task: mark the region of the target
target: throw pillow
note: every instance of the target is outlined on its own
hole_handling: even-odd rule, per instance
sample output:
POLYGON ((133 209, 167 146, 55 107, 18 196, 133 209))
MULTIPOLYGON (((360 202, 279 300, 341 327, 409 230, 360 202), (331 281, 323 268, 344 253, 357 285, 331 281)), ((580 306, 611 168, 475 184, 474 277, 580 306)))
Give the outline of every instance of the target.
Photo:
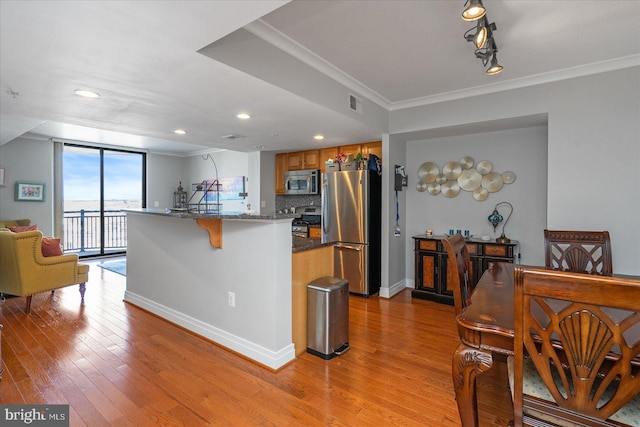
POLYGON ((23 226, 7 227, 9 230, 15 233, 25 232, 30 231, 38 230, 38 229, 37 225, 30 225, 26 226, 23 226))
POLYGON ((42 254, 46 257, 63 255, 63 253, 60 244, 60 239, 58 238, 42 237, 42 254))

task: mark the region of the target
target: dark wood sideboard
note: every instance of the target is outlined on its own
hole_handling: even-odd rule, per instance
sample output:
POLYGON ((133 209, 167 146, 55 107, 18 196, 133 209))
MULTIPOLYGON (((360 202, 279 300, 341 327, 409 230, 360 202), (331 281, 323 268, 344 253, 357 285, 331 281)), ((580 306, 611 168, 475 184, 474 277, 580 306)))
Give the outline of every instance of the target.
MULTIPOLYGON (((431 300, 450 305, 454 305, 453 290, 448 288, 446 281, 447 275, 447 254, 441 241, 447 237, 442 235, 435 236, 419 235, 413 237, 414 241, 415 269, 415 286, 411 297, 431 300)), ((508 262, 512 263, 516 261, 516 249, 519 241, 512 240, 508 244, 498 243, 494 240, 485 241, 478 238, 468 238, 467 245, 472 264, 474 287, 491 262, 508 262)))

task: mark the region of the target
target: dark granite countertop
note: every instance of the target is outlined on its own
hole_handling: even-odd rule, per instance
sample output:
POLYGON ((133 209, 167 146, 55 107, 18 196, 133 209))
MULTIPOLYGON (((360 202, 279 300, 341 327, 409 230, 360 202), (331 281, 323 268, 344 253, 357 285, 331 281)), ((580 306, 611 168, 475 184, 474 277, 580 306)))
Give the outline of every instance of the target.
POLYGON ((129 213, 134 213, 147 214, 174 218, 191 219, 206 218, 232 220, 244 220, 257 221, 264 220, 268 221, 279 220, 292 220, 300 215, 293 214, 280 214, 278 213, 266 215, 262 214, 248 214, 240 212, 223 211, 219 214, 201 213, 168 209, 164 209, 140 208, 138 209, 123 209, 124 212, 129 213))
POLYGON ((333 245, 333 242, 328 243, 324 243, 319 239, 313 239, 295 236, 292 236, 292 252, 294 253, 319 248, 325 246, 333 245))

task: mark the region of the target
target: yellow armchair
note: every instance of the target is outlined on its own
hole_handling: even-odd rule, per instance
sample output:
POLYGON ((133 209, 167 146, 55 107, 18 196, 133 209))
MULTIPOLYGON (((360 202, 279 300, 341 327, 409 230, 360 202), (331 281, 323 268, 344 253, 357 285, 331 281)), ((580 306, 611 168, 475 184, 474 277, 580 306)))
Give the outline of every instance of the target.
POLYGON ((0 293, 18 296, 26 296, 26 314, 30 313, 32 295, 41 292, 50 291, 73 284, 78 284, 83 304, 84 302, 85 284, 88 279, 89 265, 78 263, 78 256, 74 254, 46 257, 42 256, 42 233, 38 231, 31 231, 19 233, 14 233, 6 229, 0 229, 0 293))

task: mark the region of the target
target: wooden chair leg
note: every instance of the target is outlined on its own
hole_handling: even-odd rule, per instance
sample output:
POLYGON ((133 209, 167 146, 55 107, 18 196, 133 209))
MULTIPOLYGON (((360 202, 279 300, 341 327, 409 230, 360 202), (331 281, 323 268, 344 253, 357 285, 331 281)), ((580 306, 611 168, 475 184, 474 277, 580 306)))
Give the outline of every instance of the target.
POLYGON ((81 300, 83 304, 84 302, 84 297, 86 289, 86 285, 85 283, 81 283, 79 286, 79 291, 81 295, 81 300))
POLYGON ((32 295, 30 295, 26 297, 26 314, 29 314, 30 312, 32 299, 32 295))

